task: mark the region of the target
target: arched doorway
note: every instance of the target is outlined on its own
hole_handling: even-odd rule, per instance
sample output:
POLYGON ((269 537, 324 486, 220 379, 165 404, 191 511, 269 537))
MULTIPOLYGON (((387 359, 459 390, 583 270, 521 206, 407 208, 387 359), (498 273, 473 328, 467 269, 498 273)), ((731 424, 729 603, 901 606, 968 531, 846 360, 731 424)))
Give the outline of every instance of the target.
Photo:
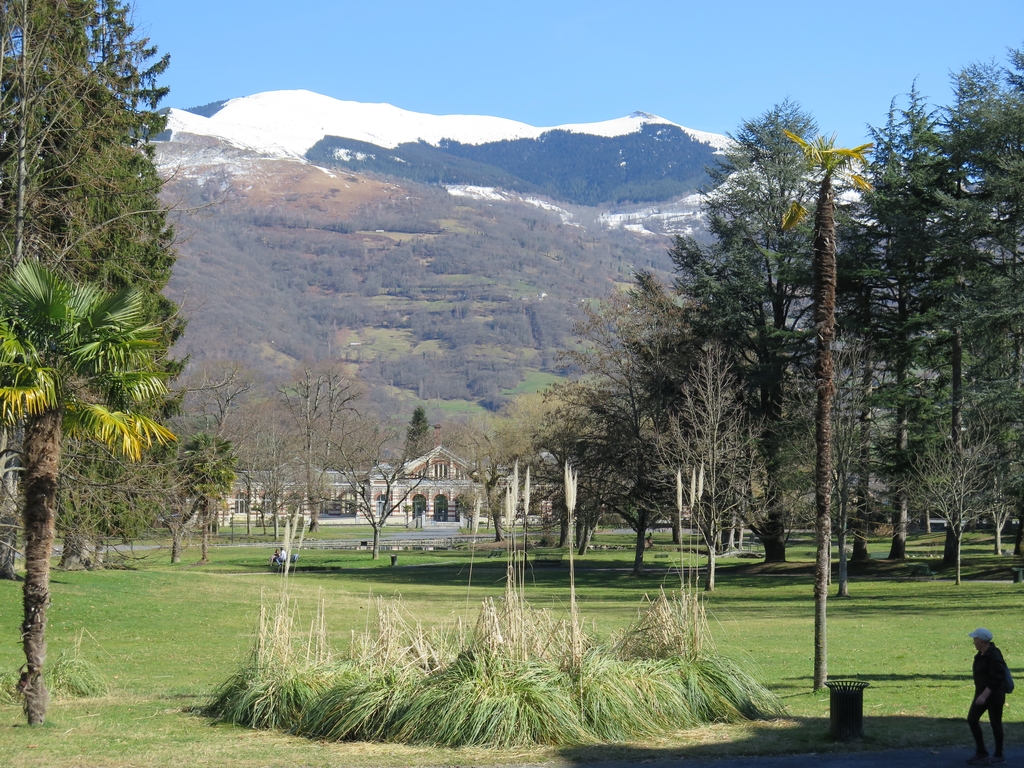
POLYGON ((433 507, 433 518, 435 522, 448 522, 448 498, 444 495, 439 495, 434 498, 433 507))
POLYGON ((413 518, 416 519, 423 517, 427 507, 427 500, 425 496, 421 494, 417 494, 412 499, 412 506, 413 518))

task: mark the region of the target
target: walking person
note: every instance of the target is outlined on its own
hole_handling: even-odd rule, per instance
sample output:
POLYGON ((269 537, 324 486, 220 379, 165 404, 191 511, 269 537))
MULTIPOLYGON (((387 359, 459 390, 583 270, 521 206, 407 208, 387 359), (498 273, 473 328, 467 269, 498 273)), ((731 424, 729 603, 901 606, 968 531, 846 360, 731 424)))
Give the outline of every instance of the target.
POLYGON ((994 644, 992 632, 984 628, 978 628, 969 634, 977 651, 973 661, 973 676, 975 687, 974 698, 969 710, 967 721, 976 743, 976 754, 966 761, 971 765, 996 765, 1004 763, 1002 715, 1005 702, 1006 665, 1001 652, 994 644), (994 752, 990 758, 985 746, 980 720, 987 709, 995 743, 994 752))

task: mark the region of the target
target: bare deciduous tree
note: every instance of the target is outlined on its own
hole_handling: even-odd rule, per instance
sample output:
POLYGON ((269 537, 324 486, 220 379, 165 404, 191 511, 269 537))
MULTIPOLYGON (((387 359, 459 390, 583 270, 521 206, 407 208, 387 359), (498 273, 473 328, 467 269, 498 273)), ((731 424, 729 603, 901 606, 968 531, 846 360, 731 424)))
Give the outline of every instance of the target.
POLYGON ((672 421, 665 440, 661 441, 661 452, 669 471, 685 466, 687 475, 697 472, 701 475, 703 491, 690 513, 707 549, 708 565, 705 589, 712 592, 715 588, 716 557, 721 548, 724 528, 744 505, 750 486, 746 463, 754 454, 752 436, 747 428, 738 383, 728 366, 727 356, 720 347, 714 346, 703 352, 688 382, 683 386, 682 413, 672 421))
POLYGON ((404 455, 404 429, 403 425, 367 418, 351 419, 344 432, 333 445, 330 465, 326 468, 338 470, 355 497, 357 509, 373 530, 372 558, 379 560, 380 534, 394 512, 398 511, 414 493, 423 478, 407 476, 405 464, 410 457, 404 455))
POLYGON ((353 413, 352 404, 359 392, 339 364, 329 363, 324 365, 303 367, 295 382, 280 390, 301 440, 300 457, 305 498, 304 503, 309 515, 309 531, 319 531, 319 513, 324 491, 323 469, 332 465, 331 451, 344 418, 353 413))
POLYGON ((944 520, 954 544, 954 562, 945 564, 955 566, 955 584, 961 584, 961 549, 963 534, 968 526, 982 517, 985 512, 985 498, 992 486, 992 444, 988 435, 978 429, 974 434, 967 433, 958 441, 949 436, 945 441, 926 450, 920 457, 914 472, 915 486, 923 507, 944 520))

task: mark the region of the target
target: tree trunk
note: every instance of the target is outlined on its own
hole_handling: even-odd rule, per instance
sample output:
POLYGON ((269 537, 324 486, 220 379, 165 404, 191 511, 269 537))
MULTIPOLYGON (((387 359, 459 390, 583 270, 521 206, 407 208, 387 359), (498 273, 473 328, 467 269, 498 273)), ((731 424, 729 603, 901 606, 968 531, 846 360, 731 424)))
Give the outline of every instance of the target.
POLYGON ((61 558, 58 567, 62 570, 86 570, 93 564, 89 557, 89 542, 87 537, 80 532, 69 532, 63 536, 61 558))
POLYGON ((779 472, 777 465, 769 468, 766 486, 766 503, 768 510, 762 525, 752 529, 764 545, 765 555, 764 562, 786 562, 786 542, 785 515, 783 510, 781 493, 776 478, 779 472))
POLYGON ((174 528, 172 531, 171 564, 181 563, 181 558, 183 531, 179 528, 174 528))
POLYGON ((1002 556, 1002 528, 1006 521, 996 516, 993 516, 994 532, 995 536, 994 545, 994 554, 998 556, 1002 556))
POLYGON ((636 540, 633 569, 632 572, 634 576, 639 576, 643 574, 644 568, 644 554, 646 545, 645 540, 649 522, 649 514, 645 509, 641 508, 636 511, 636 516, 635 520, 636 524, 636 540))
POLYGON ((26 424, 24 447, 24 517, 26 570, 23 596, 24 619, 21 629, 26 662, 19 684, 25 698, 25 710, 29 725, 42 724, 45 720, 49 696, 43 677, 46 654, 45 632, 47 607, 49 602, 49 573, 55 533, 56 502, 62 435, 62 410, 49 410, 37 416, 30 417, 26 424))
POLYGON ((201 517, 202 522, 201 557, 200 564, 208 564, 208 552, 211 529, 211 521, 209 518, 209 512, 208 501, 204 496, 202 502, 201 517))
POLYGON ((958 562, 959 554, 959 541, 953 529, 954 524, 947 522, 943 553, 943 566, 949 567, 954 565, 958 562))
POLYGON ((372 560, 379 560, 380 534, 380 525, 373 525, 372 560))
POLYGON ((494 541, 498 543, 505 541, 505 533, 503 523, 503 516, 501 512, 496 513, 492 513, 492 518, 494 525, 495 536, 494 541))
POLYGON ((634 561, 632 572, 634 576, 639 576, 643 574, 644 564, 645 538, 645 528, 639 525, 637 529, 636 539, 634 561))
POLYGON ((307 531, 312 533, 320 530, 319 520, 320 508, 320 501, 311 497, 307 499, 310 516, 310 520, 307 531))
POLYGON ((705 582, 704 590, 708 592, 713 592, 716 588, 715 584, 716 568, 716 554, 714 546, 708 546, 707 576, 705 582))
MULTIPOLYGON (((893 537, 888 559, 893 560, 904 560, 906 556, 906 543, 909 519, 906 483, 906 476, 902 482, 897 482, 896 507, 893 516, 893 537)), ((898 453, 902 461, 906 463, 909 450, 909 407, 902 396, 897 408, 897 443, 898 453)), ((899 392, 903 394, 907 376, 905 368, 901 367, 897 372, 897 387, 899 392)))
POLYGON ((765 553, 764 563, 779 562, 786 562, 786 547, 784 537, 779 535, 773 536, 764 536, 758 535, 764 547, 765 553))
POLYGON ((0 580, 16 580, 16 560, 18 535, 20 528, 18 516, 18 469, 19 465, 18 454, 11 446, 14 438, 12 429, 0 429, 0 487, 0 580))
POLYGON ((849 521, 848 506, 849 502, 848 497, 849 495, 844 486, 843 497, 840 504, 840 515, 838 529, 838 548, 839 556, 837 597, 849 597, 848 576, 848 562, 846 550, 849 521))
POLYGON ((581 557, 586 555, 594 530, 593 526, 584 524, 580 533, 578 544, 578 550, 577 554, 581 557))
POLYGON ((14 501, 4 498, 0 503, 0 580, 16 580, 17 576, 16 571, 17 540, 19 528, 14 501))
POLYGON ((826 614, 831 557, 831 493, 832 471, 831 448, 831 414, 834 383, 831 345, 834 334, 836 270, 835 255, 834 196, 830 180, 826 177, 822 183, 817 202, 814 241, 814 320, 817 343, 814 367, 817 393, 816 406, 815 523, 817 546, 815 565, 815 617, 814 690, 822 689, 827 679, 827 629, 826 614))
POLYGON ((1013 554, 1016 556, 1021 556, 1024 551, 1024 509, 1018 506, 1017 515, 1017 529, 1014 541, 1014 549, 1013 554))
MULTIPOLYGON (((851 561, 868 561, 867 531, 872 517, 870 482, 871 475, 872 424, 873 420, 871 402, 874 368, 871 353, 872 349, 869 344, 864 361, 861 382, 863 404, 859 419, 859 443, 857 491, 857 500, 854 510, 854 516, 844 528, 841 533, 845 538, 848 527, 853 534, 853 549, 851 561)), ((866 295, 864 306, 865 321, 870 322, 870 301, 866 295)), ((845 547, 840 547, 841 562, 845 557, 845 547)), ((844 587, 841 578, 840 591, 844 587)))
POLYGON ((568 510, 564 505, 560 517, 560 522, 558 548, 563 548, 567 546, 570 529, 570 523, 568 514, 568 510))
POLYGON ((955 540, 955 585, 961 585, 961 565, 962 561, 961 556, 961 552, 962 532, 959 536, 954 536, 955 540))

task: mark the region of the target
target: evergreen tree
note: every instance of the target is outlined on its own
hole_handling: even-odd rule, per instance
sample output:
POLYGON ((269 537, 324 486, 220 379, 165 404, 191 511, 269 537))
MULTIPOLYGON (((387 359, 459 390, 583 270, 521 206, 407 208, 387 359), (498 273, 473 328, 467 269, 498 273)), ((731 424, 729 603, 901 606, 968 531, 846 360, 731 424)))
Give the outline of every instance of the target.
MULTIPOLYGON (((132 286, 141 290, 145 316, 161 328, 163 349, 169 347, 184 329, 175 305, 160 293, 171 276, 173 234, 158 198, 160 184, 147 138, 164 127, 164 118, 155 111, 166 90, 155 83, 169 63, 130 24, 130 6, 121 0, 4 0, 0 4, 0 242, 7 258, 0 262, 1 273, 27 257, 47 265, 69 279, 93 283, 112 291, 132 286)), ((8 503, 0 506, 0 550, 13 546, 8 503)), ((18 426, 4 440, 10 450, 17 451, 18 426)), ((181 365, 162 359, 165 372, 176 373, 181 365)), ((0 465, 6 473, 17 465, 4 457, 0 465)), ((83 466, 76 471, 86 476, 99 471, 83 466)), ((75 461, 90 461, 93 453, 75 455, 75 461)))
POLYGON ((864 338, 868 338, 878 360, 878 391, 874 400, 888 415, 878 433, 878 454, 883 476, 893 490, 893 537, 889 558, 904 559, 909 517, 908 483, 913 457, 925 442, 934 437, 932 400, 920 396, 927 377, 923 369, 926 316, 926 296, 932 260, 939 246, 934 223, 940 205, 934 188, 941 173, 936 126, 920 94, 913 89, 904 108, 891 107, 886 125, 871 132, 876 147, 869 173, 873 189, 865 194, 860 218, 866 246, 856 251, 847 266, 848 281, 862 298, 869 294, 866 305, 854 306, 847 314, 848 321, 859 315, 858 321, 846 323, 864 338))
POLYGON ((424 406, 417 406, 414 411, 406 433, 405 446, 405 454, 407 458, 412 458, 422 456, 430 450, 430 426, 424 406))
POLYGON ((671 252, 677 271, 676 288, 690 311, 690 321, 697 337, 717 341, 733 356, 730 367, 741 375, 753 416, 763 424, 760 445, 767 466, 766 515, 753 529, 765 545, 766 561, 785 561, 786 516, 782 484, 785 403, 792 374, 807 363, 811 347, 808 343, 810 269, 809 231, 784 231, 783 216, 793 200, 813 208, 814 192, 799 148, 785 138, 784 130, 803 136, 817 129, 811 117, 796 104, 788 100, 755 119, 744 122, 717 168, 709 171, 717 187, 704 193, 704 205, 714 242, 706 247, 691 237, 678 237, 671 252))

